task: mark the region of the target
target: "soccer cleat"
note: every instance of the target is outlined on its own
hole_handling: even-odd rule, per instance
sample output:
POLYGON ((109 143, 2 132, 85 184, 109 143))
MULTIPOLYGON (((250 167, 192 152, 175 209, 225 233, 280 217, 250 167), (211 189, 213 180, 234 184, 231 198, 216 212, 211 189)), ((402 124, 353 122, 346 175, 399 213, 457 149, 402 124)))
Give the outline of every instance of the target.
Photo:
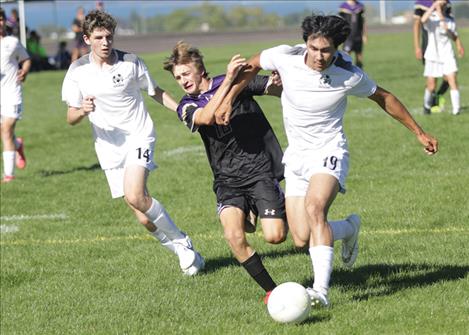
POLYGON ((440 107, 438 106, 433 106, 432 108, 431 106, 430 113, 432 114, 441 113, 442 111, 440 107))
POLYGON ((317 291, 312 288, 307 287, 306 290, 311 300, 311 305, 313 308, 317 308, 322 307, 328 308, 330 305, 327 295, 321 293, 317 291))
POLYGON ((9 176, 5 175, 1 180, 2 185, 4 183, 8 183, 14 180, 15 178, 15 176, 9 176))
POLYGON ((246 233, 253 233, 256 231, 257 221, 257 215, 252 211, 250 211, 248 215, 249 216, 246 216, 244 224, 244 229, 246 233))
POLYGON ((196 252, 194 251, 191 239, 187 236, 181 239, 175 239, 172 241, 175 248, 176 254, 178 255, 180 266, 183 271, 187 269, 192 266, 196 259, 196 252))
POLYGON ((263 300, 264 304, 267 305, 268 303, 269 298, 272 292, 273 291, 267 291, 265 296, 263 300))
POLYGON ((430 115, 431 113, 430 108, 423 107, 423 114, 426 115, 430 115))
POLYGON ((361 221, 359 216, 355 214, 351 214, 346 220, 353 226, 355 231, 352 236, 348 239, 342 241, 342 257, 343 265, 348 268, 351 268, 355 262, 358 254, 358 237, 360 229, 361 221))
POLYGON ((194 276, 198 274, 199 272, 203 270, 205 266, 205 262, 203 257, 197 252, 195 252, 196 254, 196 256, 193 264, 188 268, 184 270, 183 269, 183 274, 187 276, 194 276))
POLYGON ((438 106, 440 110, 440 112, 443 112, 445 109, 445 103, 446 101, 444 97, 443 96, 439 96, 438 99, 438 106))
POLYGON ((16 167, 19 169, 24 169, 26 166, 26 158, 24 152, 24 143, 23 138, 19 137, 17 137, 16 140, 18 147, 16 151, 16 167))

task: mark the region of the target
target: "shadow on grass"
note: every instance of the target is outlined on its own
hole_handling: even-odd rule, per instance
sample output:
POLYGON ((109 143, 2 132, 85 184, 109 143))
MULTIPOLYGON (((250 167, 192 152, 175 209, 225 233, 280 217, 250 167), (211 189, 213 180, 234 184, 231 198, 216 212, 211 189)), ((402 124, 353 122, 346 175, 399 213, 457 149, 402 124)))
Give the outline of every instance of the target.
POLYGON ((68 174, 80 171, 90 171, 99 170, 101 169, 100 164, 96 163, 94 164, 89 166, 85 166, 73 168, 68 170, 58 170, 54 171, 54 170, 49 171, 47 170, 43 170, 39 171, 41 177, 48 177, 52 176, 68 174))
POLYGON ((367 300, 372 297, 376 297, 390 295, 398 291, 405 289, 422 287, 432 285, 444 281, 453 281, 465 278, 469 273, 469 266, 428 264, 426 263, 409 263, 405 264, 372 264, 359 267, 351 271, 343 270, 335 270, 332 276, 333 280, 332 285, 338 287, 345 289, 361 289, 365 291, 353 295, 353 300, 367 300))

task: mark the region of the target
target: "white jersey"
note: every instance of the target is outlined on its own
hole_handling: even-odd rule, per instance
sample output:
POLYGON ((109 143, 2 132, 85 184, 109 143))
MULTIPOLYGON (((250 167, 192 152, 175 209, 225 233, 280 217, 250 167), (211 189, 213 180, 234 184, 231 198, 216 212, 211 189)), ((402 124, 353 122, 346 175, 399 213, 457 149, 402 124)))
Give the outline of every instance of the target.
POLYGON ((112 67, 104 69, 92 62, 91 54, 83 56, 71 65, 64 79, 62 90, 62 100, 66 102, 68 106, 80 108, 83 99, 87 96, 94 96, 95 111, 89 114, 89 119, 92 125, 95 141, 95 147, 102 169, 119 168, 124 162, 130 149, 134 150, 136 142, 142 142, 154 143, 155 135, 153 123, 145 107, 141 90, 145 88, 150 96, 155 95, 155 89, 156 85, 143 61, 133 54, 113 50, 118 59, 112 67))
MULTIPOLYGON (((433 12, 427 21, 423 25, 424 29, 428 32, 428 44, 424 56, 426 60, 443 63, 447 60, 455 59, 455 57, 450 37, 443 27, 443 21, 441 21, 437 13, 433 12)), ((456 34, 456 25, 454 20, 448 17, 444 19, 450 32, 456 34)))
POLYGON ((0 105, 6 105, 10 106, 14 105, 18 105, 22 103, 22 89, 21 82, 18 81, 17 74, 19 67, 19 63, 29 58, 29 56, 26 50, 17 38, 12 36, 5 36, 0 39, 0 54, 1 62, 0 66, 1 78, 1 100, 0 105))
POLYGON ((292 46, 283 45, 262 51, 260 58, 261 67, 266 70, 274 70, 278 71, 282 79, 283 92, 281 98, 285 130, 287 135, 289 146, 287 150, 316 150, 327 146, 347 149, 347 143, 343 128, 343 118, 347 103, 347 96, 352 95, 360 97, 368 97, 376 91, 376 84, 360 69, 352 64, 347 56, 338 51, 332 64, 326 69, 320 72, 313 70, 305 64, 307 50, 305 45, 292 46))

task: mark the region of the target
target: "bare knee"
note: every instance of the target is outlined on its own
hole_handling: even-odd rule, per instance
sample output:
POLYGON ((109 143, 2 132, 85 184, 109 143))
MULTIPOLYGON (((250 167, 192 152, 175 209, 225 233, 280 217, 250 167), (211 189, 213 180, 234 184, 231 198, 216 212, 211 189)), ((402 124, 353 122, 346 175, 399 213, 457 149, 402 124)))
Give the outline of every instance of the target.
POLYGON ((292 234, 292 239, 295 247, 298 248, 303 249, 309 246, 309 238, 307 239, 302 238, 298 236, 296 236, 292 234))
POLYGON ((305 207, 311 223, 313 227, 320 225, 321 225, 325 222, 326 218, 325 209, 325 205, 317 201, 313 201, 306 203, 305 207))
MULTIPOLYGON (((131 193, 130 192, 125 194, 125 199, 129 206, 132 208, 144 213, 148 209, 146 205, 146 199, 144 195, 143 194, 131 193)), ((139 218, 138 215, 137 218, 139 218)), ((140 219, 139 220, 141 223, 140 219)))

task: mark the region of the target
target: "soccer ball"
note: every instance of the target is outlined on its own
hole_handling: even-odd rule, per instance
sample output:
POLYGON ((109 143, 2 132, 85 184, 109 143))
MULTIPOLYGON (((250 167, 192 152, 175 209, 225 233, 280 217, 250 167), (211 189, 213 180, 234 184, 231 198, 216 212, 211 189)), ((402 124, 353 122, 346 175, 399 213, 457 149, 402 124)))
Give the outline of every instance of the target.
POLYGON ((268 311, 270 315, 275 321, 283 323, 299 323, 305 320, 309 314, 311 307, 311 299, 305 288, 300 284, 293 282, 287 282, 279 285, 272 291, 269 297, 267 305, 268 311))

